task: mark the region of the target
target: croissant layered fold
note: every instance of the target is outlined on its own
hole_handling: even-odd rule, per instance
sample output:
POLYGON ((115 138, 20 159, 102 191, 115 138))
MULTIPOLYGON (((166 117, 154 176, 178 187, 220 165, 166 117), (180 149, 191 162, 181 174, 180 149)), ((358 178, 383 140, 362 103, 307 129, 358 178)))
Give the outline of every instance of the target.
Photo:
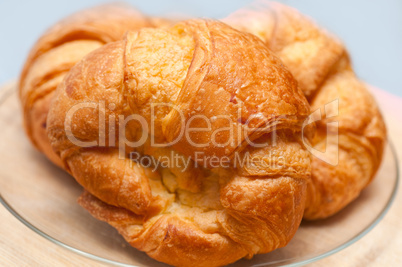
MULTIPOLYGON (((309 105, 289 71, 256 36, 237 31, 223 23, 210 20, 190 20, 179 23, 168 29, 145 29, 127 34, 124 40, 108 44, 88 55, 71 70, 57 89, 47 120, 48 135, 52 146, 66 168, 88 192, 81 197, 80 203, 96 217, 111 224, 135 247, 156 259, 174 265, 189 266, 196 260, 203 266, 224 265, 243 257, 271 251, 288 243, 299 226, 303 213, 307 186, 311 173, 310 156, 302 142, 301 127, 309 112, 309 105), (142 117, 146 123, 154 122, 155 130, 152 137, 162 143, 177 142, 166 148, 153 147, 147 142, 130 150, 156 158, 168 151, 190 159, 191 168, 178 172, 174 166, 155 171, 133 162, 127 157, 121 160, 117 146, 122 135, 117 135, 115 145, 80 147, 70 141, 65 129, 66 117, 72 107, 84 102, 102 102, 107 107, 104 111, 107 118, 127 117, 134 114, 142 117), (256 164, 233 166, 234 153, 241 158, 263 159, 270 153, 285 158, 281 168, 256 164), (200 131, 177 137, 177 133, 194 116, 202 116, 210 121, 210 131, 200 131), (227 144, 226 140, 233 140, 229 131, 220 131, 220 147, 208 144, 212 132, 230 125, 238 131, 235 142, 227 144), (210 156, 232 159, 230 168, 211 168, 207 161, 210 156), (172 104, 167 108, 163 108, 152 113, 152 106, 159 103, 172 104), (253 147, 246 142, 247 138, 264 145, 253 147), (224 122, 211 118, 218 115, 226 115, 224 122), (173 176, 176 184, 170 186, 169 179, 173 176), (196 164, 196 152, 203 154, 196 164), (200 148, 191 142, 209 145, 200 148), (246 122, 253 126, 246 132, 246 122)), ((71 134, 82 141, 91 142, 97 139, 100 128, 98 117, 100 110, 96 108, 85 108, 76 112, 71 119, 71 134)), ((144 128, 137 123, 128 123, 124 130, 126 136, 135 137, 143 134, 144 128)), ((121 130, 120 120, 112 122, 121 130)))
POLYGON ((381 114, 375 101, 368 91, 366 85, 357 78, 351 66, 350 60, 344 45, 337 39, 316 25, 308 18, 301 14, 297 10, 275 2, 258 2, 253 6, 241 9, 223 20, 230 25, 240 30, 254 34, 264 41, 268 48, 277 54, 295 77, 301 89, 311 104, 311 112, 320 111, 321 117, 316 121, 317 133, 312 144, 315 150, 326 152, 324 156, 313 157, 312 168, 312 181, 308 186, 308 194, 304 218, 309 219, 325 218, 334 214, 343 208, 358 196, 373 178, 380 165, 386 139, 386 128, 381 114))
POLYGON ((50 146, 46 132, 46 121, 50 103, 56 88, 71 68, 87 54, 107 43, 121 39, 128 30, 137 30, 143 27, 151 27, 155 24, 135 9, 122 5, 104 5, 79 12, 59 22, 49 29, 36 43, 31 50, 25 63, 19 80, 19 92, 23 110, 24 124, 27 135, 38 150, 42 152, 55 164, 61 166, 61 162, 50 146))

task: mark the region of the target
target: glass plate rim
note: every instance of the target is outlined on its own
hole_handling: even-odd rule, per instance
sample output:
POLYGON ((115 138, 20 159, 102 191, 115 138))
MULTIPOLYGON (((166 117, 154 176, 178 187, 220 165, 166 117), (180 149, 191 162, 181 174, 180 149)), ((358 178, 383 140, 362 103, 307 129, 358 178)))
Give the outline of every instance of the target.
MULTIPOLYGON (((344 243, 339 245, 328 251, 307 259, 302 260, 292 263, 285 264, 279 266, 285 266, 289 267, 300 266, 315 262, 332 255, 348 247, 358 241, 374 228, 384 217, 387 213, 392 205, 398 192, 399 180, 400 179, 399 172, 398 158, 395 147, 388 135, 387 137, 387 142, 386 146, 389 146, 392 155, 396 170, 396 177, 392 192, 387 201, 386 204, 382 210, 375 218, 372 222, 350 239, 344 243)), ((16 218, 28 228, 40 236, 53 243, 67 250, 96 261, 109 264, 116 266, 129 267, 139 267, 139 266, 122 263, 97 256, 73 247, 73 246, 68 245, 49 235, 32 224, 23 217, 5 200, 0 191, 0 201, 3 206, 16 218)), ((7 90, 0 90, 0 105, 4 103, 13 93, 15 90, 13 85, 7 90)), ((252 265, 255 267, 259 267, 266 266, 266 263, 252 265)), ((275 263, 281 264, 281 260, 275 263)))

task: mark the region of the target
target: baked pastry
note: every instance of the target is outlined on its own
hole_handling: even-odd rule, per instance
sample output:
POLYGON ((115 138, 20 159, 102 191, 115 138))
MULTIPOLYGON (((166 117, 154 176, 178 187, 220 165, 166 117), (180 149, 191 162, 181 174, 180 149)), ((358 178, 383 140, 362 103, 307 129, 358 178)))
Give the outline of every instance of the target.
MULTIPOLYGON (((337 212, 353 200, 373 178, 381 162, 386 136, 384 123, 376 104, 363 83, 356 78, 343 44, 292 8, 276 3, 243 9, 222 20, 242 32, 215 21, 191 20, 167 28, 173 21, 159 18, 147 18, 139 12, 124 6, 102 6, 81 12, 55 25, 36 43, 27 60, 20 78, 20 96, 24 112, 25 129, 33 144, 51 160, 72 174, 86 190, 78 202, 95 217, 114 226, 130 244, 160 261, 179 266, 188 266, 196 262, 201 266, 223 265, 259 253, 265 253, 288 244, 297 229, 304 212, 304 219, 325 218, 337 212), (199 147, 185 138, 179 138, 182 124, 192 121, 193 115, 206 117, 212 124, 209 131, 189 131, 190 139, 208 145, 199 147), (153 147, 150 140, 134 148, 128 145, 144 133, 159 143, 178 141, 167 147, 153 147), (154 133, 150 135, 135 122, 123 120, 139 114, 147 124, 154 122, 154 133), (320 110, 323 117, 311 117, 316 123, 317 132, 312 140, 314 129, 307 127, 301 136, 308 113, 320 110), (189 165, 160 167, 160 158, 167 158, 171 161, 178 157, 189 165), (211 158, 229 159, 228 168, 214 168, 211 158), (232 136, 221 131, 216 136, 212 133, 234 124, 232 136), (81 107, 69 117, 71 109, 88 102, 100 105, 81 107), (150 167, 144 167, 140 162, 144 157, 154 161, 150 167), (47 121, 50 102, 59 84, 52 110, 47 121), (260 148, 250 147, 248 140, 258 143, 269 142, 260 148), (164 29, 144 29, 139 32, 130 32, 121 40, 127 30, 136 31, 144 27, 159 27, 164 29), (229 121, 216 120, 221 115, 228 115, 229 121), (338 114, 333 108, 336 98, 339 102, 338 114), (311 110, 294 81, 311 104, 311 110), (131 161, 132 154, 140 157, 138 162, 131 161), (162 106, 152 115, 154 104, 162 106), (244 32, 251 33, 263 40, 265 46, 255 37, 244 32), (250 125, 256 131, 242 131, 250 125), (244 165, 234 165, 239 157, 244 165), (271 162, 264 164, 267 154, 271 162), (66 118, 71 127, 65 128, 66 118), (218 138, 218 145, 210 142, 218 138), (95 141, 97 145, 85 145, 95 141)), ((194 125, 205 129, 203 121, 194 125)))
POLYGON ((271 50, 275 52, 289 69, 298 82, 299 86, 311 104, 311 112, 321 110, 321 115, 316 122, 317 132, 313 142, 313 151, 320 151, 312 160, 312 181, 308 187, 308 194, 304 219, 311 219, 325 218, 336 213, 357 197, 373 178, 381 162, 386 136, 385 124, 375 101, 368 91, 365 84, 358 79, 353 71, 347 51, 341 42, 294 9, 278 3, 261 1, 253 6, 239 10, 223 20, 225 22, 240 30, 252 33, 262 39, 271 50))
POLYGON ((144 27, 158 26, 166 22, 161 19, 150 20, 136 10, 124 5, 104 5, 79 12, 61 21, 49 29, 36 43, 30 52, 22 71, 19 83, 19 90, 23 111, 23 119, 26 132, 31 141, 37 149, 44 153, 51 161, 60 166, 63 164, 51 148, 47 138, 46 129, 46 120, 50 102, 57 86, 72 67, 87 54, 107 43, 121 39, 126 31, 130 30, 134 31, 144 27))
POLYGON ((291 74, 261 40, 251 34, 238 31, 221 22, 209 20, 188 20, 167 29, 145 28, 137 32, 129 32, 123 40, 108 44, 92 52, 71 69, 57 89, 47 119, 48 136, 53 149, 61 159, 63 165, 87 191, 78 201, 94 216, 114 226, 131 245, 159 261, 178 266, 220 266, 260 253, 265 253, 286 245, 295 233, 303 216, 307 184, 311 174, 310 155, 303 145, 301 137, 302 126, 310 111, 308 102, 291 74), (166 157, 172 160, 177 157, 188 163, 187 167, 177 164, 162 166, 156 164, 166 157), (134 154, 156 161, 149 167, 129 157, 134 154), (226 166, 216 167, 211 159, 229 159, 226 166), (150 139, 169 146, 153 146, 150 139), (243 160, 243 164, 234 165, 236 157, 243 160), (266 155, 271 155, 271 164, 266 163, 266 155), (183 125, 190 125, 193 130, 189 131, 183 125), (154 104, 162 106, 153 111, 154 104), (146 128, 152 124, 154 131, 146 128), (180 135, 182 129, 186 130, 186 134, 180 135))

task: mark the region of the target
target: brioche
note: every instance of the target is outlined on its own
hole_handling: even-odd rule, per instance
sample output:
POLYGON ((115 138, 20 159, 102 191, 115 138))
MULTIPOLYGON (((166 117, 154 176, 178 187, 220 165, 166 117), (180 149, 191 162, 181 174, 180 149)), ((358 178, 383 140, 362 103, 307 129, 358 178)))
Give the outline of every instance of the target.
POLYGON ((313 157, 312 166, 312 180, 308 187, 308 194, 304 219, 311 219, 325 218, 336 213, 357 197, 373 178, 381 163, 383 151, 386 140, 386 129, 383 119, 375 101, 368 91, 366 85, 357 78, 352 68, 348 54, 343 44, 337 39, 316 25, 309 19, 294 9, 278 3, 261 1, 253 6, 239 10, 223 20, 237 29, 254 34, 263 40, 270 49, 278 55, 297 80, 300 88, 308 99, 311 105, 312 113, 320 109, 322 117, 316 121, 317 133, 312 144, 314 149, 322 152, 326 151, 325 155, 318 157, 313 157), (330 106, 334 104, 338 110, 331 111, 330 106))
POLYGON ((46 132, 46 121, 50 103, 54 92, 58 85, 71 68, 88 53, 100 47, 106 43, 121 39, 127 30, 137 30, 143 27, 159 26, 164 20, 156 20, 152 22, 138 11, 125 5, 104 5, 79 12, 59 22, 49 29, 36 43, 31 50, 25 63, 19 81, 19 94, 23 110, 23 120, 26 133, 36 148, 42 152, 55 164, 61 166, 61 162, 50 146, 46 132))
POLYGON ((86 190, 78 202, 94 216, 114 226, 131 245, 157 260, 177 266, 218 266, 260 253, 265 253, 286 245, 295 233, 303 216, 307 185, 311 174, 310 155, 304 146, 301 136, 302 126, 310 111, 308 102, 291 74, 261 40, 251 34, 240 32, 218 21, 206 20, 188 20, 166 29, 143 28, 137 32, 129 32, 123 40, 108 44, 90 53, 71 69, 57 89, 47 119, 47 132, 52 147, 64 166, 86 190), (151 168, 130 159, 133 152, 159 160, 161 156, 179 156, 191 163, 187 169, 176 166, 151 168), (210 130, 200 130, 206 126, 200 121, 194 123, 197 131, 187 131, 188 138, 179 135, 184 123, 190 123, 195 116, 202 116, 210 121, 210 130), (148 140, 137 147, 123 146, 125 154, 121 157, 121 141, 124 136, 133 143, 145 135, 148 140), (149 131, 136 121, 121 120, 134 115, 142 117, 147 125, 154 123, 154 131, 149 131), (229 158, 229 167, 214 167, 210 157, 229 158), (263 164, 266 155, 273 155, 274 163, 283 158, 282 165, 263 164), (101 105, 79 108, 71 115, 70 111, 82 103, 102 103, 101 105), (161 144, 174 143, 164 147, 152 146, 151 137, 161 144), (152 113, 154 104, 172 104, 161 108, 152 113), (70 140, 70 135, 89 146, 81 146, 70 140), (234 125, 234 134, 229 131, 213 132, 234 125), (103 132, 99 117, 105 117, 105 129, 112 129, 103 132), (233 165, 237 157, 249 164, 233 165), (105 142, 99 143, 100 131, 105 142), (228 119, 220 120, 218 116, 226 115, 228 119), (260 146, 249 145, 248 139, 260 146), (216 137, 217 143, 208 142, 216 137), (70 126, 65 128, 66 120, 70 126))

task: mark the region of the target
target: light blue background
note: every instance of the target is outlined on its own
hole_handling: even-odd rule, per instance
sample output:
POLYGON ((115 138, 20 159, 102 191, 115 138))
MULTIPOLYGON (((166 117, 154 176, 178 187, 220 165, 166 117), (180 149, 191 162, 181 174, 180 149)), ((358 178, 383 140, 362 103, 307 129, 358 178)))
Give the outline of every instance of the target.
MULTIPOLYGON (((402 0, 336 0, 332 1, 312 0, 284 0, 280 2, 293 6, 314 18, 317 22, 336 34, 346 43, 352 58, 357 74, 364 80, 371 84, 402 97, 402 0)), ((30 48, 44 30, 63 17, 78 10, 108 1, 84 0, 70 0, 66 1, 44 0, 22 1, 0 0, 0 84, 17 77, 30 48)), ((152 15, 177 14, 183 13, 195 16, 201 16, 221 18, 252 1, 242 0, 214 0, 192 1, 179 0, 175 1, 161 0, 132 0, 127 2, 137 7, 145 13, 152 15)))

